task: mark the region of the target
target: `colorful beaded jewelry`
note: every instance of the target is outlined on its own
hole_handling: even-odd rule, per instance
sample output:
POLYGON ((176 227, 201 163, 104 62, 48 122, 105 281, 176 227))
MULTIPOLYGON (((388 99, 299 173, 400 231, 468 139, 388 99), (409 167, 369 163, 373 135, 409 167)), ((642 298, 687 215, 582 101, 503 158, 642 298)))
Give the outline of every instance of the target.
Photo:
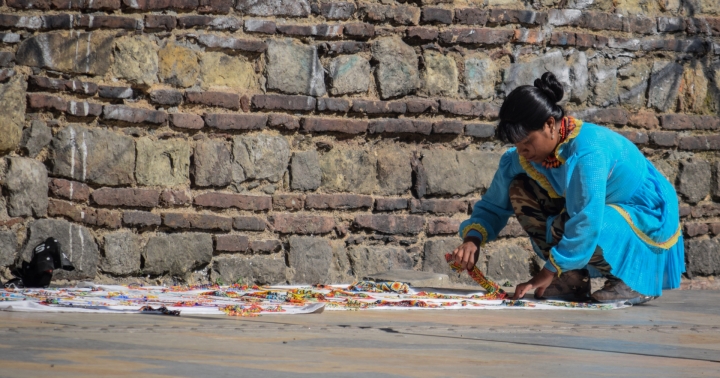
POLYGON ((561 122, 560 127, 558 131, 560 138, 559 142, 552 154, 551 154, 542 162, 542 166, 548 169, 553 168, 559 167, 562 163, 557 157, 557 151, 559 147, 563 143, 576 127, 576 123, 574 122, 574 118, 564 117, 561 122))

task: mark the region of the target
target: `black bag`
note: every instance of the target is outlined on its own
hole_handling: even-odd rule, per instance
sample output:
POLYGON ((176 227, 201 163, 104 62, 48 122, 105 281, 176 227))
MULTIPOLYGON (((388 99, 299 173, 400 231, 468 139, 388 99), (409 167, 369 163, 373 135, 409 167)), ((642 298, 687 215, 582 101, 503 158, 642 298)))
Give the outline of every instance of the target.
POLYGON ((32 258, 30 262, 22 261, 21 269, 16 269, 12 272, 17 278, 6 283, 5 287, 12 287, 43 288, 49 286, 54 269, 61 269, 71 271, 75 269, 72 263, 62 251, 59 242, 53 238, 49 238, 34 248, 32 258))

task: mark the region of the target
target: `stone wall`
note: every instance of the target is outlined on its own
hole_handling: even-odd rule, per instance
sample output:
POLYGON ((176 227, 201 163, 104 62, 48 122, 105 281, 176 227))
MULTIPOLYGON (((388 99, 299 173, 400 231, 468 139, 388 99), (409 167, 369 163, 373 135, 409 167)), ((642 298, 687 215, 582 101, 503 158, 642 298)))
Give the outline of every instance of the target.
MULTIPOLYGON (((442 256, 459 244, 456 229, 489 184, 505 146, 493 138, 499 107, 508 92, 550 70, 567 85, 566 109, 585 120, 602 124, 626 135, 675 183, 681 199, 689 269, 692 276, 720 274, 720 118, 720 4, 715 0, 418 0, 414 1, 242 0, 5 0, 0 8, 0 152, 0 261, 7 279, 9 267, 48 235, 58 238, 79 269, 58 278, 114 281, 303 283, 342 282, 392 268, 447 272, 442 256)), ((518 282, 538 268, 520 227, 513 218, 499 240, 488 245, 479 264, 494 279, 518 282)))

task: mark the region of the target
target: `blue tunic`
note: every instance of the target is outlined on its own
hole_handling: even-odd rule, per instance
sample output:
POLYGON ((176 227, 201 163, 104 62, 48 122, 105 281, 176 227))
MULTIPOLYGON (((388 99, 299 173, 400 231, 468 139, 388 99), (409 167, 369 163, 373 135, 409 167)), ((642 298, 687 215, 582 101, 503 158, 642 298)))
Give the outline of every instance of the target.
MULTIPOLYGON (((678 198, 673 186, 642 154, 628 139, 608 129, 577 120, 574 132, 556 149, 556 156, 563 164, 556 168, 547 168, 524 159, 513 147, 503 155, 491 185, 481 200, 475 203, 471 218, 461 223, 460 237, 472 236, 479 237, 483 243, 494 240, 514 213, 508 193, 511 181, 519 174, 526 174, 533 179, 553 197, 566 199, 566 210, 571 217, 565 225, 564 235, 558 244, 552 248, 545 267, 560 274, 564 271, 585 268, 597 245, 603 249, 604 257, 611 267, 611 273, 621 279, 633 289, 645 295, 661 295, 663 289, 679 288, 681 275, 685 270, 684 245, 680 228, 678 198)), ((552 241, 550 230, 552 219, 547 222, 548 243, 552 241)))

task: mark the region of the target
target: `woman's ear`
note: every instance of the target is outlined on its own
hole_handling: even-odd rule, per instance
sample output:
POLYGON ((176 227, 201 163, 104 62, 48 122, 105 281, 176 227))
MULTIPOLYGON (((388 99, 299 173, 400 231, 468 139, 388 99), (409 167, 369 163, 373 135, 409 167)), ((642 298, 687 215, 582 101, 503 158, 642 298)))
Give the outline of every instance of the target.
POLYGON ((544 127, 546 131, 550 134, 550 139, 554 139, 555 134, 556 130, 555 129, 557 125, 556 124, 554 117, 549 117, 545 123, 544 127))

